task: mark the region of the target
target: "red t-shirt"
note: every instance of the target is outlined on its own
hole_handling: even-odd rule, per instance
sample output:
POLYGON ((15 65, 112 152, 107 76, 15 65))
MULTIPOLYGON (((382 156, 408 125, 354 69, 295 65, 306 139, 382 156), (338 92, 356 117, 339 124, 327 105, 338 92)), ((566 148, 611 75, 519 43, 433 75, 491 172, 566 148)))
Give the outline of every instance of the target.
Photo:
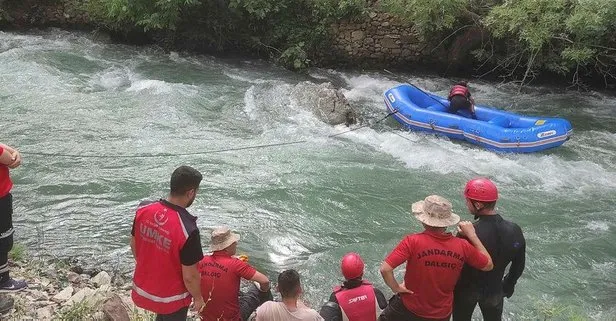
MULTIPOLYGON (((4 165, 5 164, 0 164, 0 198, 5 196, 11 191, 13 184, 10 178, 8 166, 4 165)), ((0 147, 0 154, 4 153, 4 148, 0 147)))
POLYGON ((238 298, 241 278, 250 279, 255 275, 256 270, 246 262, 233 257, 225 251, 216 251, 211 255, 207 255, 199 262, 199 269, 201 276, 201 290, 206 306, 202 314, 203 319, 207 321, 236 321, 241 320, 238 298))
POLYGON ((423 232, 406 236, 388 256, 384 261, 394 268, 406 262, 406 270, 404 279, 406 288, 414 292, 414 294, 402 294, 402 300, 407 309, 421 317, 438 319, 447 317, 452 313, 453 291, 465 262, 478 269, 484 268, 488 263, 488 258, 472 246, 467 240, 455 237, 449 233, 445 234, 428 231, 423 232))

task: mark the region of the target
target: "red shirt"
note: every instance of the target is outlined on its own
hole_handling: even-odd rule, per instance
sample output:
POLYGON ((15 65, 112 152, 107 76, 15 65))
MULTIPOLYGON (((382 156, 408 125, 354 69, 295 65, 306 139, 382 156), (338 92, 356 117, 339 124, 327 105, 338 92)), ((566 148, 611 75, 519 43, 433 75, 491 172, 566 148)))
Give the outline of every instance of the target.
MULTIPOLYGON (((8 166, 4 165, 5 164, 0 164, 0 198, 6 196, 11 191, 13 184, 10 178, 8 166)), ((4 153, 4 148, 0 147, 0 154, 4 153)))
POLYGON ((402 300, 407 309, 421 317, 438 319, 447 317, 452 313, 453 291, 465 262, 478 269, 484 268, 488 263, 488 258, 472 246, 467 240, 455 237, 449 233, 445 234, 428 231, 406 236, 388 256, 384 261, 394 268, 406 262, 406 270, 404 279, 406 288, 414 292, 414 294, 402 294, 402 300))
POLYGON ((216 251, 211 255, 206 255, 199 264, 199 269, 201 276, 201 290, 206 306, 202 314, 203 319, 207 321, 236 321, 241 320, 238 295, 239 297, 240 282, 241 278, 250 279, 255 275, 256 270, 247 263, 232 256, 224 251, 216 251))

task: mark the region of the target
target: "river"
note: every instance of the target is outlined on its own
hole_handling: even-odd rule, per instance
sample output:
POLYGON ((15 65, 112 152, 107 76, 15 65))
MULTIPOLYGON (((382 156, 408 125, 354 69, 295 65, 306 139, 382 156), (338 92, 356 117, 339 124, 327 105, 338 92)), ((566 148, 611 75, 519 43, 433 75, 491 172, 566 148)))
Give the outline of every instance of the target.
POLYGON ((239 251, 249 255, 251 263, 274 279, 282 269, 295 268, 302 274, 306 300, 316 308, 328 297, 332 286, 340 280, 338 261, 345 252, 357 251, 366 259, 366 277, 385 289, 378 270, 381 261, 405 234, 420 231, 420 225, 409 215, 409 204, 435 192, 450 199, 459 215, 469 220, 461 194, 465 181, 480 174, 493 178, 500 190, 499 213, 522 226, 527 240, 527 267, 512 298, 504 302, 507 320, 535 320, 537 313, 568 307, 556 318, 580 314, 599 321, 616 318, 616 121, 616 97, 596 92, 582 93, 544 87, 527 88, 520 94, 516 86, 474 80, 470 86, 478 103, 502 107, 515 112, 566 117, 574 127, 573 138, 557 149, 535 154, 497 154, 469 145, 430 135, 401 131, 393 119, 331 139, 325 136, 345 131, 345 126, 327 126, 287 96, 292 86, 301 81, 334 82, 368 122, 386 115, 381 93, 400 82, 410 82, 443 96, 453 81, 433 76, 314 69, 305 74, 292 73, 263 61, 216 58, 108 43, 87 34, 55 30, 36 33, 0 33, 0 80, 1 140, 23 151, 24 165, 11 173, 14 181, 16 240, 25 245, 32 256, 78 257, 89 263, 129 271, 133 265, 128 244, 134 210, 140 200, 165 197, 170 174, 177 165, 188 164, 200 170, 204 176, 199 195, 190 210, 197 215, 205 247, 212 227, 226 224, 242 234, 239 251), (289 141, 308 140, 303 144, 227 152, 186 155, 191 153, 289 141), (103 156, 99 157, 40 156, 36 153, 103 156), (123 157, 124 155, 177 154, 172 157, 123 157))

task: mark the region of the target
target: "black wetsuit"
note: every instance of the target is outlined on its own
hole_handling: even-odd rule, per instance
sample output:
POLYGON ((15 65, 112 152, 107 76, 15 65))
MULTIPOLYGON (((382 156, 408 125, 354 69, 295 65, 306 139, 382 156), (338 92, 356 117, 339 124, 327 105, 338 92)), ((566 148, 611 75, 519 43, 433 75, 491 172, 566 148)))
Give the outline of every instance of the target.
POLYGON ((475 269, 467 265, 463 267, 462 273, 455 289, 454 297, 453 321, 470 321, 476 305, 479 304, 484 321, 498 321, 502 320, 503 297, 511 297, 516 283, 525 268, 525 251, 526 243, 521 228, 516 224, 508 221, 498 215, 479 216, 479 220, 474 224, 477 235, 490 254, 494 265, 493 270, 486 272, 475 269), (512 263, 508 274, 503 278, 508 263, 512 263))

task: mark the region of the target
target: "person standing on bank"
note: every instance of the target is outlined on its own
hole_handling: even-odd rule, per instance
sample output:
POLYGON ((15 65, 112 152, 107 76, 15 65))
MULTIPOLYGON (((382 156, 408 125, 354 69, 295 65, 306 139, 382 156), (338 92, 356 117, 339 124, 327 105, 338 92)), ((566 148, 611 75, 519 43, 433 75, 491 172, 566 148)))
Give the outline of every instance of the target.
POLYGON ((495 208, 498 197, 498 190, 494 183, 486 178, 476 178, 467 182, 464 193, 468 210, 478 221, 474 224, 477 236, 485 246, 493 259, 494 267, 492 271, 484 272, 465 265, 460 278, 454 292, 454 302, 453 321, 470 321, 475 308, 478 303, 485 321, 502 321, 503 303, 503 297, 509 298, 513 295, 515 284, 525 268, 525 240, 521 228, 516 224, 504 219, 497 213, 495 208), (509 273, 503 278, 506 267, 511 263, 509 273))
POLYGON ((379 321, 420 321, 435 320, 442 321, 449 320, 452 313, 454 287, 460 275, 464 263, 485 271, 490 271, 493 267, 491 257, 475 233, 473 225, 469 222, 460 222, 457 229, 467 236, 468 241, 454 236, 446 231, 446 227, 457 224, 461 218, 452 212, 452 204, 446 199, 437 195, 430 195, 423 200, 412 204, 412 212, 416 219, 422 222, 425 230, 420 233, 407 235, 387 257, 382 264, 380 270, 385 282, 395 294, 390 300, 388 306, 379 317, 379 321), (406 270, 403 283, 399 284, 394 277, 394 269, 406 261, 406 270))
POLYGON ((13 213, 13 206, 11 190, 13 186, 9 171, 20 166, 21 162, 21 155, 17 150, 0 142, 0 292, 13 292, 25 289, 27 285, 25 281, 12 279, 9 274, 8 255, 13 246, 13 235, 14 231, 12 219, 13 213))
POLYGON ((322 307, 319 314, 327 321, 375 321, 382 310, 386 308, 387 302, 382 292, 363 278, 365 265, 360 255, 356 253, 348 253, 341 259, 341 272, 345 279, 341 286, 336 286, 328 301, 322 307))
POLYGON ((170 192, 167 198, 156 201, 145 201, 140 204, 136 212, 132 230, 131 247, 136 262, 133 280, 133 288, 131 296, 136 306, 155 313, 157 321, 167 321, 186 320, 188 308, 194 299, 194 310, 200 313, 205 304, 200 289, 200 277, 197 264, 203 257, 199 232, 196 222, 197 218, 193 216, 186 210, 194 202, 202 177, 201 173, 190 166, 179 166, 172 174, 170 182, 170 192))

